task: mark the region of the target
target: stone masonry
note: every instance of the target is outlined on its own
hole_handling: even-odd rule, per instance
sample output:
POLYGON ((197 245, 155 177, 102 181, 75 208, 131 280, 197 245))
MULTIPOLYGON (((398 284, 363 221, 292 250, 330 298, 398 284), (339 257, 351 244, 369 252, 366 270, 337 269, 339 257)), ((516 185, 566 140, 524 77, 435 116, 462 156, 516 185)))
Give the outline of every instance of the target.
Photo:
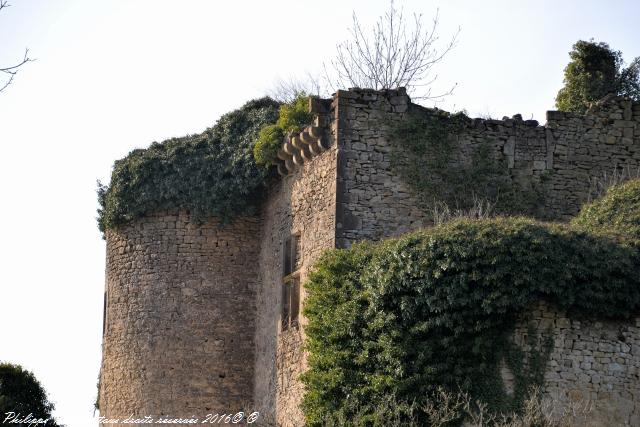
MULTIPOLYGON (((581 426, 591 427, 608 426, 640 426, 640 318, 622 322, 569 318, 566 314, 547 304, 540 303, 524 316, 516 328, 514 342, 527 352, 538 350, 545 337, 550 336, 553 342, 545 373, 544 388, 546 403, 557 413, 571 407, 577 413, 581 426), (536 337, 527 336, 534 330, 536 337)), ((508 371, 502 371, 507 391, 513 388, 513 378, 508 371)))
POLYGON ((200 225, 193 224, 188 212, 152 214, 107 234, 106 311, 100 396, 101 415, 110 418, 123 418, 131 415, 156 417, 162 415, 189 417, 195 414, 202 416, 221 409, 239 410, 251 395, 253 384, 254 335, 256 318, 255 298, 258 275, 256 263, 259 245, 259 221, 253 218, 238 220, 222 228, 215 219, 200 225))
MULTIPOLYGON (((253 218, 240 218, 222 227, 214 217, 204 224, 193 223, 188 212, 153 213, 107 234, 106 313, 100 392, 101 414, 109 417, 135 415, 203 416, 212 412, 229 412, 241 407, 259 411, 262 418, 286 427, 305 424, 299 405, 304 391, 298 377, 307 367, 303 350, 305 320, 283 331, 281 323, 284 243, 292 234, 300 237, 300 263, 297 274, 303 284, 314 263, 326 248, 346 247, 363 239, 379 240, 430 225, 422 203, 394 170, 391 159, 395 148, 389 125, 411 114, 434 114, 438 112, 412 104, 404 89, 388 91, 356 89, 338 92, 329 100, 312 100, 310 107, 316 118, 313 125, 287 140, 278 154, 277 166, 282 177, 271 184, 260 214, 253 218)), ((469 162, 474 146, 489 142, 491 157, 503 163, 513 183, 543 183, 544 197, 531 213, 540 219, 569 220, 591 195, 595 181, 615 171, 636 174, 640 165, 640 104, 612 97, 583 115, 549 111, 545 127, 517 116, 500 120, 471 119, 456 137, 456 151, 452 167, 469 162)), ((525 326, 532 323, 554 335, 554 345, 545 378, 547 395, 560 402, 590 398, 598 408, 591 425, 639 425, 640 328, 637 322, 603 324, 584 319, 569 319, 549 306, 535 307, 517 330, 516 341, 526 347, 525 326)))
MULTIPOLYGON (((267 419, 276 420, 281 426, 299 426, 303 416, 298 405, 304 389, 296 377, 305 369, 305 360, 301 347, 304 337, 304 318, 298 327, 282 331, 281 321, 283 254, 284 238, 299 233, 301 254, 300 280, 304 281, 314 262, 324 250, 335 247, 335 213, 336 159, 337 151, 335 145, 290 175, 285 177, 272 188, 263 211, 263 224, 259 272, 260 284, 257 291, 258 317, 258 327, 256 333, 256 359, 255 372, 261 373, 256 376, 254 394, 256 407, 267 419)), ((304 299, 304 288, 300 298, 304 299)))

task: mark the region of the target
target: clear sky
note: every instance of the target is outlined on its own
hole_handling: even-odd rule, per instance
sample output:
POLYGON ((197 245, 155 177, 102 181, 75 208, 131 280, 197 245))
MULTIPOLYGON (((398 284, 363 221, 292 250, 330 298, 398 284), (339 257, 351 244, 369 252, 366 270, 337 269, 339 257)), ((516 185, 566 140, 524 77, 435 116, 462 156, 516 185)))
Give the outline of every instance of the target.
MULTIPOLYGON (((96 179, 108 182, 113 161, 126 155, 131 149, 176 136, 199 132, 214 124, 220 115, 270 91, 276 79, 318 72, 334 53, 336 44, 346 37, 353 10, 367 29, 388 7, 387 0, 349 1, 341 0, 297 1, 11 0, 12 6, 0 12, 0 66, 19 60, 26 46, 36 61, 25 65, 12 84, 0 96, 0 360, 21 364, 34 372, 58 407, 54 415, 71 427, 94 425, 92 420, 100 358, 105 249, 96 225, 96 179)), ((544 111, 552 109, 572 44, 580 38, 607 42, 628 60, 640 55, 640 3, 633 1, 406 1, 396 1, 408 12, 420 12, 428 19, 440 8, 440 35, 445 40, 461 27, 458 45, 439 66, 435 91, 457 83, 455 93, 437 107, 452 110, 466 109, 473 116, 521 115, 544 122, 544 111)))

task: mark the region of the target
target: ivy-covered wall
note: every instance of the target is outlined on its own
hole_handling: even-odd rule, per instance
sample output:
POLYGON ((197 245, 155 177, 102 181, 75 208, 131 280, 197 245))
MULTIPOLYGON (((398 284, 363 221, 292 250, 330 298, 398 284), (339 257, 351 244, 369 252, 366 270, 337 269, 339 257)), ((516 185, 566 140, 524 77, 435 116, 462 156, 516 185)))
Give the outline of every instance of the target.
POLYGON ((376 420, 389 397, 395 404, 394 413, 408 424, 415 415, 419 425, 428 425, 429 415, 424 409, 440 385, 454 393, 461 389, 488 405, 490 411, 518 411, 534 385, 562 400, 594 400, 598 419, 638 420, 640 410, 629 404, 640 396, 640 383, 636 374, 640 362, 638 320, 640 313, 640 254, 638 250, 637 217, 618 218, 583 214, 608 210, 610 200, 622 194, 632 195, 621 205, 628 210, 639 210, 640 180, 612 188, 606 198, 586 208, 573 224, 543 223, 520 217, 503 217, 481 220, 458 220, 376 243, 361 242, 348 249, 328 251, 317 264, 306 285, 308 293, 304 314, 310 319, 307 329, 310 370, 303 376, 307 389, 303 405, 309 426, 348 420, 366 421, 365 425, 386 425, 376 420), (593 230, 592 218, 603 218, 603 229, 593 230), (531 312, 542 301, 554 308, 531 312), (619 327, 617 336, 610 336, 611 326, 601 327, 605 323, 619 327), (511 373, 511 378, 501 375, 501 369, 511 373))
MULTIPOLYGON (((640 382, 637 375, 640 364, 640 317, 623 320, 608 320, 598 319, 591 315, 583 316, 571 315, 555 306, 540 301, 525 313, 516 326, 513 338, 513 343, 527 355, 540 354, 540 344, 546 339, 550 339, 551 347, 544 360, 544 365, 541 371, 545 394, 544 398, 560 412, 566 408, 592 408, 575 427, 627 426, 640 425, 640 408, 637 404, 640 399, 640 382)), ((515 378, 512 372, 505 369, 502 376, 506 389, 514 389, 515 378)))
MULTIPOLYGON (((364 239, 377 240, 400 235, 429 225, 431 221, 429 207, 435 201, 444 201, 455 207, 464 207, 475 196, 492 199, 501 214, 528 214, 541 219, 570 220, 594 193, 591 186, 623 168, 627 174, 638 165, 640 106, 616 98, 580 117, 550 111, 548 126, 516 116, 499 120, 472 119, 462 114, 455 115, 414 105, 401 90, 383 92, 357 89, 338 93, 333 102, 338 130, 338 178, 336 242, 338 247, 348 247, 364 239)), ((562 377, 555 381, 555 390, 566 398, 573 383, 584 391, 590 389, 577 385, 588 376, 595 375, 595 385, 584 394, 612 406, 618 397, 634 391, 638 384, 633 378, 636 360, 632 357, 624 370, 602 382, 582 361, 592 356, 572 349, 571 344, 554 340, 547 356, 557 365, 551 372, 562 377), (572 372, 565 371, 564 354, 577 358, 572 372), (613 384, 618 391, 614 399, 605 389, 613 384)), ((581 345, 574 329, 567 332, 560 312, 550 311, 543 314, 546 324, 559 325, 552 332, 561 337, 571 336, 581 345)), ((620 418, 636 416, 633 408, 619 409, 620 418)), ((595 327, 585 335, 585 342, 597 335, 598 322, 594 322, 595 327)), ((632 321, 615 324, 636 334, 632 321)), ((605 363, 612 354, 599 354, 599 363, 605 363)), ((346 267, 340 274, 358 274, 346 267)), ((609 408, 605 414, 617 411, 609 408)), ((595 276, 601 273, 594 267, 595 276)))
POLYGON ((339 217, 338 241, 341 247, 362 239, 378 239, 417 229, 431 222, 431 207, 437 202, 445 202, 452 208, 466 208, 475 197, 491 200, 499 214, 529 214, 539 219, 568 221, 597 191, 599 184, 615 175, 640 176, 640 105, 616 97, 583 115, 551 111, 547 113, 548 122, 544 127, 534 120, 523 120, 519 114, 502 120, 469 118, 465 115, 417 106, 401 91, 378 92, 362 89, 340 92, 334 102, 339 107, 340 135, 338 142, 341 149, 338 195, 339 217))

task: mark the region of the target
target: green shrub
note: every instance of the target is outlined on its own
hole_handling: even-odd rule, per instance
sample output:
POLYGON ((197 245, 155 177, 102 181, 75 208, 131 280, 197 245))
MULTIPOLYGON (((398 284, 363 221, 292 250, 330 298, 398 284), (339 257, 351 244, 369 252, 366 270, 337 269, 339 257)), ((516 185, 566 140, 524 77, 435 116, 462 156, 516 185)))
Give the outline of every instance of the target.
POLYGON ((591 203, 583 207, 580 212, 573 221, 574 225, 585 228, 594 232, 604 232, 615 233, 624 236, 628 236, 636 239, 640 239, 640 179, 634 179, 621 184, 610 187, 602 198, 591 203))
POLYGON ((257 166, 253 157, 253 148, 261 127, 277 121, 280 104, 268 98, 247 102, 243 107, 222 116, 215 125, 201 134, 169 139, 161 143, 154 142, 149 148, 133 150, 123 159, 115 162, 109 186, 99 185, 98 192, 100 204, 98 222, 101 232, 153 211, 179 209, 190 210, 197 220, 212 215, 228 220, 238 215, 250 215, 255 212, 265 188, 265 181, 271 172, 266 169, 257 166))
POLYGON ((270 165, 276 157, 277 153, 283 142, 284 134, 281 128, 274 124, 275 125, 269 125, 262 128, 259 133, 257 141, 254 147, 254 158, 257 164, 262 165, 270 165))
MULTIPOLYGON (((439 385, 455 393, 460 389, 487 403, 493 411, 516 411, 527 397, 527 390, 541 381, 548 353, 537 356, 538 372, 524 372, 522 363, 512 357, 525 355, 513 351, 509 339, 518 317, 536 301, 545 300, 574 315, 583 314, 599 318, 628 317, 638 312, 640 305, 640 263, 636 249, 610 236, 593 234, 561 225, 539 223, 525 218, 498 218, 482 220, 460 220, 378 243, 359 243, 347 250, 331 250, 322 256, 307 281, 304 313, 309 322, 306 329, 309 370, 302 376, 306 389, 303 405, 308 425, 322 425, 324 417, 353 421, 345 425, 378 425, 376 410, 389 396, 396 402, 399 411, 426 407, 439 385), (511 397, 503 388, 498 367, 502 359, 508 363, 516 375, 515 392, 511 397), (354 419, 354 408, 358 408, 358 419, 354 419)), ((427 425, 427 414, 417 415, 427 425)))
POLYGON ((304 94, 299 94, 291 104, 283 104, 280 108, 279 117, 276 124, 285 134, 293 132, 300 132, 303 127, 311 123, 312 115, 309 111, 309 97, 304 94))
POLYGON ((275 160, 277 151, 282 145, 284 136, 290 133, 300 132, 303 127, 311 123, 312 117, 308 107, 309 97, 304 94, 300 94, 290 103, 281 105, 279 111, 279 115, 276 123, 267 125, 260 130, 254 149, 254 157, 256 162, 261 165, 270 166, 273 160, 275 160))
POLYGON ((0 413, 5 423, 11 425, 27 425, 26 423, 14 424, 18 419, 22 419, 31 414, 34 420, 40 419, 47 420, 44 425, 54 427, 63 427, 53 418, 52 413, 55 408, 54 404, 49 401, 45 390, 40 383, 31 372, 24 369, 19 365, 3 362, 0 365, 0 413), (8 412, 13 412, 15 416, 11 416, 8 412))

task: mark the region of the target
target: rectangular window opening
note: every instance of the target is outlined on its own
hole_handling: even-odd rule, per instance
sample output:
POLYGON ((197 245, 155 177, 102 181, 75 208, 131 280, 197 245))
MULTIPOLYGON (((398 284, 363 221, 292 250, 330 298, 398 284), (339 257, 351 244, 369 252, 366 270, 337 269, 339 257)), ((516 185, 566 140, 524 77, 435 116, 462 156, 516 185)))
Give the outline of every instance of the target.
POLYGON ((300 234, 294 234, 285 240, 283 246, 283 268, 282 291, 282 331, 286 330, 291 327, 297 327, 299 322, 300 302, 300 285, 299 270, 302 264, 300 237, 300 234))
POLYGON ((299 277, 296 277, 291 280, 289 285, 291 289, 290 308, 290 326, 294 327, 298 326, 300 302, 300 282, 299 277))
POLYGON ((298 270, 301 266, 300 236, 299 234, 294 234, 285 240, 283 250, 284 254, 283 265, 283 275, 287 276, 293 273, 298 270))
POLYGON ((290 322, 290 310, 291 292, 291 288, 288 283, 284 283, 282 290, 282 331, 288 329, 290 322))
POLYGON ((284 245, 284 259, 283 263, 284 267, 284 276, 287 276, 292 273, 293 269, 292 270, 291 250, 292 246, 292 242, 290 238, 289 238, 285 240, 284 245))
POLYGON ((105 290, 103 298, 103 336, 105 335, 106 327, 106 318, 107 312, 106 314, 107 306, 107 293, 105 290))

